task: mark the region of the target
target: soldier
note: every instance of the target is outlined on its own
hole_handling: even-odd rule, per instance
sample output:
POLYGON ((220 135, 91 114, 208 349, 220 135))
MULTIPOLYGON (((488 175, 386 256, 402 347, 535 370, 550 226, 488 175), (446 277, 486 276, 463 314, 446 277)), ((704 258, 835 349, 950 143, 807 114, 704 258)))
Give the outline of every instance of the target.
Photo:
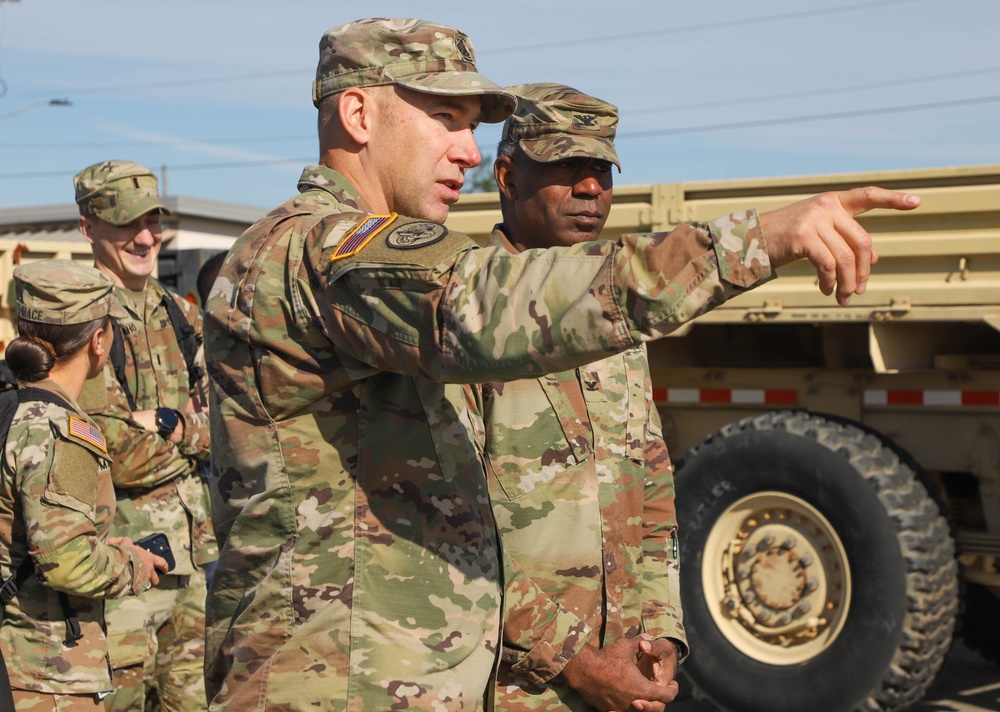
POLYGON ((3 394, 19 402, 7 424, 0 477, 0 571, 5 583, 0 595, 4 605, 0 644, 17 709, 105 710, 103 698, 113 687, 104 628, 104 599, 135 595, 158 581, 156 566, 165 571, 167 563, 123 538, 108 537, 115 508, 109 457, 103 435, 76 403, 86 379, 102 370, 111 345, 111 315, 119 314, 111 280, 92 268, 66 260, 46 260, 14 269, 19 335, 6 348, 7 363, 21 388, 3 394), (16 583, 16 591, 11 597, 8 588, 16 583))
MULTIPOLYGON (((319 113, 320 164, 306 167, 298 182, 301 194, 270 212, 234 243, 214 285, 206 310, 206 347, 212 382, 212 507, 222 551, 209 593, 206 673, 213 709, 480 709, 499 646, 502 563, 482 462, 482 409, 477 389, 459 384, 522 378, 581 366, 649 339, 771 276, 771 267, 805 255, 821 266, 820 285, 844 301, 869 278, 871 240, 850 216, 873 207, 915 208, 917 198, 878 189, 827 195, 770 213, 747 212, 657 235, 627 235, 617 240, 513 255, 500 248, 482 249, 442 224, 459 195, 465 171, 481 161, 472 130, 482 121, 501 122, 514 110, 514 97, 477 72, 469 37, 451 27, 412 19, 367 19, 336 27, 323 35, 313 97, 319 113)), ((538 606, 522 605, 542 632, 558 618, 541 597, 538 606)), ((636 695, 664 709, 664 687, 651 683, 636 695)))
MULTIPOLYGON (((644 634, 661 682, 676 692, 675 668, 687 649, 681 614, 672 468, 655 405, 644 343, 631 349, 577 369, 532 379, 486 384, 483 389, 486 436, 486 472, 505 551, 559 609, 559 629, 575 637, 568 645, 536 646, 537 630, 518 626, 520 590, 508 590, 501 661, 494 690, 497 711, 626 709, 634 699, 632 684, 636 675, 634 645, 611 645, 644 634), (575 656, 552 661, 552 652, 569 650, 575 656), (614 667, 593 649, 619 657, 614 667)), ((508 87, 519 98, 516 112, 505 122, 494 168, 504 222, 495 226, 488 244, 513 252, 598 239, 612 205, 613 167, 621 167, 613 142, 619 115, 616 106, 561 84, 541 83, 508 87)))
POLYGON ((201 347, 201 317, 197 307, 170 292, 152 276, 163 237, 160 215, 170 213, 159 198, 157 179, 148 169, 128 161, 106 161, 87 167, 75 176, 76 198, 80 211, 79 228, 92 246, 96 266, 116 283, 115 296, 128 315, 117 320, 116 348, 117 352, 99 375, 87 383, 80 403, 103 429, 113 458, 112 475, 119 503, 113 531, 134 539, 158 532, 166 533, 177 564, 157 586, 139 597, 108 606, 108 629, 116 692, 108 699, 110 710, 142 710, 147 698, 158 699, 164 711, 205 709, 203 672, 204 640, 205 565, 218 556, 208 514, 208 500, 199 460, 209 458, 209 428, 203 400, 204 356, 201 347))

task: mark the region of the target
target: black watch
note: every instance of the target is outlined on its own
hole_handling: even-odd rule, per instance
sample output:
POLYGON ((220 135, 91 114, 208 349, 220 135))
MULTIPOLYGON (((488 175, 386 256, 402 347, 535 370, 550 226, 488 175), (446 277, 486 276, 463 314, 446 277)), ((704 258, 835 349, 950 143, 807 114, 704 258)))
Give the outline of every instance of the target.
POLYGON ((156 421, 158 428, 158 433, 165 439, 169 439, 178 426, 180 420, 180 416, 176 410, 169 408, 158 408, 156 411, 156 421))

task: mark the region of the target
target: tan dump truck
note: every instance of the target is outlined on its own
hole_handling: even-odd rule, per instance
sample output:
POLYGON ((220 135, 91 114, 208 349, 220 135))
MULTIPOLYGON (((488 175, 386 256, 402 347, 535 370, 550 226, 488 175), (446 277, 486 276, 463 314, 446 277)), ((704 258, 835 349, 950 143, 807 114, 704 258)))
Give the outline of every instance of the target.
MULTIPOLYGON (((874 237, 879 257, 867 292, 844 309, 818 291, 814 271, 805 263, 781 269, 779 279, 706 315, 675 336, 649 345, 651 368, 667 440, 676 461, 685 619, 694 652, 683 668, 698 692, 729 712, 787 712, 907 709, 921 699, 940 667, 958 625, 968 645, 995 660, 1000 658, 1000 239, 1000 166, 625 187, 618 189, 606 234, 664 229, 753 206, 766 210, 823 191, 873 184, 919 193, 924 204, 914 213, 874 212, 861 220, 874 237)), ((448 224, 483 237, 499 218, 495 195, 463 197, 448 224)))

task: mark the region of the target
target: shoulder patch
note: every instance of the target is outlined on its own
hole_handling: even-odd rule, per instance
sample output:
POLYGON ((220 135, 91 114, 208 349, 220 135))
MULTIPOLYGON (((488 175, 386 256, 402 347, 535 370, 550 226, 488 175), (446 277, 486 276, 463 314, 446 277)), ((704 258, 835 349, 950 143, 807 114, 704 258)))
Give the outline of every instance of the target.
POLYGON ((420 248, 437 242, 444 238, 448 231, 444 225, 431 222, 421 221, 407 223, 399 226, 390 232, 386 238, 386 244, 391 248, 404 250, 420 248))
POLYGON ((355 255, 379 233, 397 218, 396 212, 389 215, 373 215, 362 221, 347 234, 334 251, 330 258, 330 262, 349 257, 355 255))
POLYGON ((107 452, 107 447, 105 439, 100 430, 86 422, 70 414, 69 419, 68 435, 94 445, 106 454, 107 452))

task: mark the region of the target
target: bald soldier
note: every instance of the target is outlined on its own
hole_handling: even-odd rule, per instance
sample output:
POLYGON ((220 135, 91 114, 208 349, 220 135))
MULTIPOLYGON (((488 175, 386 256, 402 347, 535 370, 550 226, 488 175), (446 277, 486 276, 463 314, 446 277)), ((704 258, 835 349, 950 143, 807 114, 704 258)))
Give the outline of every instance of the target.
MULTIPOLYGON (((469 170, 481 161, 473 133, 479 122, 502 122, 514 109, 515 99, 477 71, 470 38, 452 28, 418 19, 367 19, 336 27, 323 35, 313 96, 318 112, 320 163, 304 168, 297 196, 272 211, 235 241, 206 305, 206 347, 212 385, 212 510, 222 553, 209 590, 206 665, 207 689, 214 709, 480 710, 500 645, 501 555, 483 467, 484 431, 479 390, 463 384, 522 378, 571 369, 633 347, 772 277, 772 268, 805 256, 819 267, 821 288, 844 302, 867 282, 872 256, 870 238, 851 217, 872 207, 913 208, 917 198, 878 189, 824 195, 766 214, 751 210, 655 235, 635 235, 513 255, 501 248, 478 249, 471 240, 442 226, 469 170)), ((537 606, 525 605, 541 632, 558 624, 558 613, 540 594, 537 606)), ((634 692, 661 710, 670 696, 648 680, 634 692)))
MULTIPOLYGON (((654 403, 645 346, 641 343, 623 352, 578 368, 533 379, 491 383, 483 387, 488 483, 505 551, 523 569, 533 586, 516 579, 508 588, 501 660, 494 691, 497 711, 625 709, 633 700, 632 685, 638 673, 630 641, 645 634, 643 669, 676 693, 675 668, 687 649, 679 595, 679 563, 674 502, 673 470, 654 403), (521 597, 536 598, 535 586, 553 601, 567 639, 554 646, 538 645, 545 632, 522 624, 521 597)), ((614 168, 620 165, 614 142, 619 113, 614 105, 561 84, 539 83, 508 87, 518 98, 517 109, 504 125, 494 167, 503 221, 494 228, 487 244, 516 254, 535 247, 566 246, 599 238, 611 208, 614 168)))

